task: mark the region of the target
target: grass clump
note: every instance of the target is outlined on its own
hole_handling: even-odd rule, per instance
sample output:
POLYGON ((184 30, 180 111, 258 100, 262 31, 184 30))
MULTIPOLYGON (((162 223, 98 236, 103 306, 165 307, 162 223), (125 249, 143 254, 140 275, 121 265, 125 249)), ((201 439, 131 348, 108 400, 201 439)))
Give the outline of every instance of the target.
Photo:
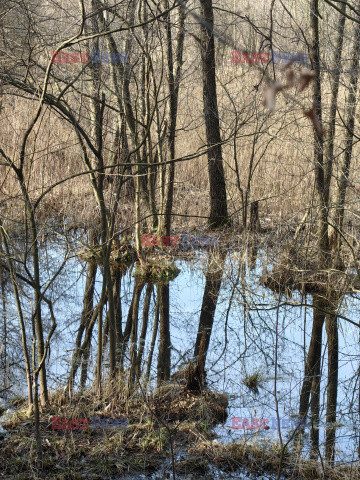
MULTIPOLYGON (((171 446, 177 455, 179 448, 187 457, 187 450, 199 435, 209 437, 207 431, 210 425, 214 425, 226 415, 227 400, 225 396, 206 391, 200 393, 188 392, 185 387, 173 383, 164 385, 156 390, 125 392, 124 383, 120 381, 104 389, 101 396, 91 390, 73 394, 71 400, 60 391, 52 395, 47 406, 42 408, 40 419, 40 429, 42 438, 43 458, 41 475, 48 479, 62 478, 114 478, 125 473, 141 471, 151 472, 158 470, 171 455, 171 446), (93 428, 90 421, 87 429, 52 429, 52 417, 60 417, 68 420, 67 425, 72 425, 71 419, 90 419, 94 417, 108 419, 119 419, 127 417, 127 428, 112 429, 93 428)), ((0 461, 4 472, 15 478, 34 478, 31 473, 39 469, 37 454, 33 414, 28 417, 16 414, 8 425, 8 439, 0 445, 0 461)), ((195 469, 187 462, 179 464, 181 469, 195 469)))
MULTIPOLYGON (((119 242, 114 242, 111 250, 109 259, 110 265, 113 269, 122 271, 124 273, 126 272, 127 268, 135 262, 137 258, 136 252, 133 246, 126 240, 124 239, 119 242)), ((102 245, 96 245, 94 246, 89 246, 85 247, 78 251, 77 256, 82 260, 89 262, 93 262, 100 265, 102 264, 102 245)))
POLYGON ((152 261, 138 264, 136 268, 134 276, 145 282, 151 283, 155 284, 156 283, 166 284, 175 279, 179 275, 180 271, 173 262, 169 262, 165 260, 159 261, 152 261))
POLYGON ((259 393, 259 387, 263 378, 263 376, 261 372, 254 372, 253 374, 249 375, 246 376, 242 381, 242 382, 248 389, 257 394, 259 393))

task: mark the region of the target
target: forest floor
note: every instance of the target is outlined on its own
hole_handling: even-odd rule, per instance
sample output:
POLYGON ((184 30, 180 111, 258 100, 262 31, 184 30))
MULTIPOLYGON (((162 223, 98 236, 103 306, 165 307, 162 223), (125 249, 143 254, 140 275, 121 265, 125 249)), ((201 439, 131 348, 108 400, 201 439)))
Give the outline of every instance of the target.
POLYGON ((360 478, 358 467, 337 467, 326 471, 325 477, 318 464, 305 459, 285 448, 283 456, 279 444, 269 443, 259 444, 243 441, 224 445, 218 441, 213 431, 213 426, 226 421, 228 400, 225 395, 205 390, 198 392, 189 391, 183 383, 174 378, 171 382, 145 393, 142 388, 131 395, 125 394, 125 385, 118 386, 113 394, 108 391, 100 397, 92 391, 76 394, 67 399, 61 391, 52 394, 48 405, 41 410, 40 427, 43 448, 41 469, 36 445, 33 413, 28 415, 26 399, 14 401, 16 412, 5 424, 7 435, 0 445, 0 478, 24 480, 45 478, 49 480, 80 479, 119 479, 129 473, 154 473, 167 463, 169 473, 166 478, 214 479, 213 466, 224 472, 246 472, 246 478, 261 478, 266 472, 276 479, 280 463, 282 467, 281 478, 315 479, 319 478, 352 480, 360 478))

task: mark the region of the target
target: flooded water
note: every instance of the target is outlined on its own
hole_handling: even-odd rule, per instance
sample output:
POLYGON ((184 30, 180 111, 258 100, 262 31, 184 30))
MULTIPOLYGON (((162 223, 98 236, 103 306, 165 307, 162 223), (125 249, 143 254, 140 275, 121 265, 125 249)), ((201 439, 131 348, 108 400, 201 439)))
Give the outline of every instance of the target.
MULTIPOLYGON (((294 293, 292 298, 276 295, 260 284, 263 261, 261 253, 251 267, 242 254, 234 252, 227 254, 225 260, 204 251, 190 262, 183 260, 175 262, 181 273, 169 284, 170 304, 171 373, 175 372, 193 356, 201 314, 211 317, 211 308, 216 307, 212 325, 207 326, 209 345, 206 361, 207 383, 209 388, 229 395, 229 413, 227 421, 215 428, 219 441, 227 443, 245 439, 250 443, 273 442, 286 442, 295 424, 294 416, 299 412, 299 399, 312 327, 312 297, 294 293), (218 266, 217 279, 222 278, 217 297, 213 277, 208 272, 210 260, 218 266), (253 376, 257 379, 254 385, 244 380, 253 376)), ((358 323, 360 302, 357 294, 343 298, 340 311, 343 318, 339 318, 339 365, 337 427, 336 434, 336 463, 348 463, 358 461, 359 431, 359 328, 345 319, 358 323)), ((73 245, 63 270, 49 290, 58 324, 53 340, 48 362, 49 386, 54 389, 65 385, 69 372, 72 352, 81 314, 85 284, 86 264, 73 255, 78 245, 73 245)), ((324 329, 322 347, 320 417, 320 452, 324 455, 326 413, 327 339, 324 329)), ((43 284, 50 278, 64 256, 64 245, 60 244, 44 247, 43 256, 47 260, 42 274, 43 284)), ((125 323, 132 298, 134 285, 133 268, 122 278, 120 295, 123 320, 125 323)), ((156 298, 153 292, 150 307, 149 322, 143 358, 143 370, 146 370, 153 328, 156 298)), ((12 352, 13 360, 21 357, 21 335, 15 328, 8 340, 8 352, 12 352)), ((11 368, 10 385, 20 394, 27 394, 21 369, 11 368)), ((5 306, 7 316, 15 321, 16 313, 9 289, 5 306)), ((88 385, 94 370, 97 340, 93 340, 88 385)), ((305 427, 303 454, 308 455, 309 449, 310 427, 308 423, 305 427)), ((156 359, 158 346, 156 342, 150 377, 156 379, 156 359)), ((98 271, 95 292, 96 300, 100 295, 102 271, 98 271)), ((139 314, 141 320, 145 288, 142 293, 139 314)), ((220 470, 215 478, 242 478, 221 475, 220 470)), ((139 476, 130 479, 150 478, 139 476)), ((95 329, 93 339, 97 339, 95 329)), ((28 314, 32 313, 30 304, 28 314)))

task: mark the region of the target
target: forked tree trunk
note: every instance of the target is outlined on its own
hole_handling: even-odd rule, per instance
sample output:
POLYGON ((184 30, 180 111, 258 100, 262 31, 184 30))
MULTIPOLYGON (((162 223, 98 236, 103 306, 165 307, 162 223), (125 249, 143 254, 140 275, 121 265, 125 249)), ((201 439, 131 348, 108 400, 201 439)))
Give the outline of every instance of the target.
POLYGON ((325 316, 323 312, 327 310, 328 303, 321 295, 313 294, 313 322, 311 338, 305 368, 305 373, 300 396, 299 413, 300 420, 305 419, 308 413, 310 396, 311 394, 311 419, 312 427, 311 431, 312 449, 313 454, 318 451, 318 432, 317 427, 319 419, 319 397, 320 375, 321 362, 322 340, 322 333, 325 316))
POLYGON ((134 312, 138 312, 140 299, 141 297, 141 293, 143 289, 145 284, 142 279, 139 280, 137 276, 135 279, 133 293, 131 304, 129 309, 127 318, 124 330, 121 346, 120 368, 122 372, 124 368, 125 351, 126 353, 127 344, 131 336, 132 329, 133 325, 133 318, 134 312))
MULTIPOLYGON (((166 51, 167 59, 167 75, 169 94, 168 117, 167 150, 171 161, 175 159, 175 146, 177 118, 179 88, 181 76, 183 59, 183 50, 185 34, 184 23, 185 25, 185 10, 183 6, 179 6, 178 33, 176 42, 175 59, 173 48, 171 15, 169 11, 165 16, 166 26, 166 43, 167 47, 166 51)), ((175 163, 171 163, 163 168, 161 178, 164 183, 161 187, 164 193, 163 196, 162 215, 160 219, 160 226, 159 230, 161 234, 170 235, 171 221, 171 216, 173 205, 173 199, 175 172, 175 163)), ((166 0, 165 5, 169 9, 169 2, 166 0)))

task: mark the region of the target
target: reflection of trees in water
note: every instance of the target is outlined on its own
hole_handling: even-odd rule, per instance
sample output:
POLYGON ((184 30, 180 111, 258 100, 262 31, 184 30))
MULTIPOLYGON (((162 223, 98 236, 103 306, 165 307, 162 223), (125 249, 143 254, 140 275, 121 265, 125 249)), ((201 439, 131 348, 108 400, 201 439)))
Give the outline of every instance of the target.
POLYGON ((299 404, 299 414, 300 418, 305 418, 310 406, 311 430, 311 454, 313 458, 317 458, 319 452, 320 394, 322 351, 322 344, 323 326, 325 322, 326 328, 328 351, 327 399, 326 416, 326 426, 325 457, 332 464, 334 460, 335 438, 335 430, 337 399, 338 379, 338 338, 337 313, 338 305, 340 300, 338 296, 330 298, 317 294, 313 294, 313 321, 311 337, 304 372, 304 377, 301 390, 299 404))
MULTIPOLYGON (((334 456, 336 411, 338 390, 345 391, 347 409, 354 414, 358 407, 354 388, 358 388, 355 374, 345 382, 338 370, 339 354, 338 322, 337 313, 341 298, 314 295, 313 304, 307 307, 304 298, 295 292, 292 299, 274 294, 253 282, 257 273, 252 259, 247 270, 243 261, 220 253, 210 253, 204 273, 204 285, 198 313, 191 313, 187 321, 184 314, 185 298, 176 294, 175 283, 152 285, 126 274, 113 272, 114 296, 118 313, 116 327, 116 362, 119 375, 127 376, 129 389, 133 389, 139 381, 157 379, 158 385, 167 381, 179 362, 197 357, 202 336, 205 331, 205 367, 208 383, 221 385, 220 380, 226 378, 227 391, 234 392, 233 408, 249 409, 258 408, 273 416, 275 402, 274 389, 275 367, 277 376, 277 395, 281 417, 297 414, 301 416, 309 415, 314 427, 311 432, 312 455, 316 456, 323 447, 327 459, 331 462, 334 456), (179 350, 176 336, 184 335, 180 329, 188 324, 192 336, 184 340, 184 347, 179 350), (257 389, 249 390, 241 381, 257 373, 257 389), (310 306, 313 313, 309 332, 309 325, 302 325, 300 304, 306 307, 302 312, 307 316, 310 306), (323 440, 323 412, 326 407, 326 427, 323 440), (324 325, 326 330, 327 350, 324 354, 324 325), (277 364, 274 358, 277 337, 277 364), (276 314, 277 310, 279 323, 276 333, 276 314), (323 375, 324 365, 327 369, 327 375, 323 375)), ((75 358, 80 371, 74 377, 76 388, 94 380, 92 354, 97 348, 97 327, 95 322, 89 329, 89 321, 99 302, 95 277, 102 269, 88 262, 83 289, 84 296, 72 347, 85 346, 75 358)), ((103 378, 107 376, 108 336, 106 301, 104 301, 103 369, 103 378)), ((199 286, 201 275, 199 270, 191 281, 199 286)), ((64 363, 65 354, 57 361, 64 363)), ((61 321, 59 325, 63 328, 66 323, 61 321)), ((69 284, 74 278, 68 277, 69 284)), ((341 414, 346 409, 343 404, 341 414)), ((184 278, 184 272, 178 278, 184 278)))
MULTIPOLYGON (((291 398, 292 414, 296 413, 296 407, 300 417, 309 415, 311 428, 310 436, 311 444, 311 456, 317 458, 320 452, 320 433, 326 416, 326 423, 323 446, 326 460, 332 464, 334 460, 337 412, 337 402, 339 383, 339 364, 338 311, 344 295, 339 291, 326 290, 326 294, 314 294, 311 309, 313 313, 312 331, 310 335, 310 343, 307 353, 305 342, 302 347, 306 355, 302 375, 293 376, 294 372, 284 367, 290 352, 301 346, 300 343, 292 341, 286 330, 292 326, 299 331, 301 326, 296 317, 290 321, 291 316, 299 314, 299 306, 305 303, 294 291, 294 298, 290 299, 276 294, 273 301, 267 300, 264 305, 263 290, 248 282, 248 275, 244 268, 240 267, 241 275, 236 272, 232 276, 233 283, 228 294, 229 305, 224 320, 227 325, 230 309, 235 313, 234 303, 238 302, 239 311, 243 311, 238 327, 243 329, 243 335, 238 337, 244 348, 239 360, 246 377, 248 371, 257 372, 261 358, 268 368, 260 367, 260 371, 265 371, 265 380, 272 372, 277 375, 279 391, 274 396, 267 382, 261 384, 260 395, 252 395, 252 407, 262 404, 272 408, 278 396, 282 406, 286 406, 287 398, 291 398), (295 387, 287 390, 282 378, 286 370, 296 382, 295 387), (274 329, 274 320, 273 315, 277 310, 281 312, 277 343, 274 329), (325 324, 326 331, 326 351, 324 352, 323 328, 325 324), (278 363, 274 363, 276 342, 278 350, 278 363), (324 363, 327 368, 327 375, 322 374, 324 363), (326 384, 325 390, 321 391, 321 386, 326 384), (320 414, 326 408, 326 415, 320 414)), ((291 358, 290 366, 295 364, 301 357, 301 350, 291 358)), ((225 334, 225 340, 229 343, 223 347, 222 356, 226 347, 231 348, 231 342, 225 334)), ((305 339, 309 333, 307 328, 302 335, 305 339)), ((254 268, 253 260, 248 267, 254 268)), ((345 388, 344 379, 341 385, 345 388)), ((261 374, 257 377, 261 380, 261 374)))
POLYGON ((159 330, 159 348, 157 368, 157 371, 158 387, 165 381, 169 380, 170 376, 170 300, 170 288, 168 284, 166 285, 158 285, 157 291, 159 298, 160 321, 159 330))
POLYGON ((12 307, 11 296, 11 287, 8 274, 4 269, 0 269, 0 284, 1 293, 0 310, 1 308, 0 318, 0 398, 5 399, 15 393, 20 395, 22 391, 20 387, 24 372, 23 369, 23 355, 21 347, 21 336, 18 325, 18 320, 12 307))
POLYGON ((209 258, 207 270, 205 274, 205 279, 206 279, 199 322, 198 330, 195 342, 194 353, 194 358, 199 355, 200 344, 204 332, 205 334, 205 351, 204 356, 206 356, 209 346, 217 303, 221 286, 223 272, 226 255, 223 251, 218 254, 209 254, 209 258))

